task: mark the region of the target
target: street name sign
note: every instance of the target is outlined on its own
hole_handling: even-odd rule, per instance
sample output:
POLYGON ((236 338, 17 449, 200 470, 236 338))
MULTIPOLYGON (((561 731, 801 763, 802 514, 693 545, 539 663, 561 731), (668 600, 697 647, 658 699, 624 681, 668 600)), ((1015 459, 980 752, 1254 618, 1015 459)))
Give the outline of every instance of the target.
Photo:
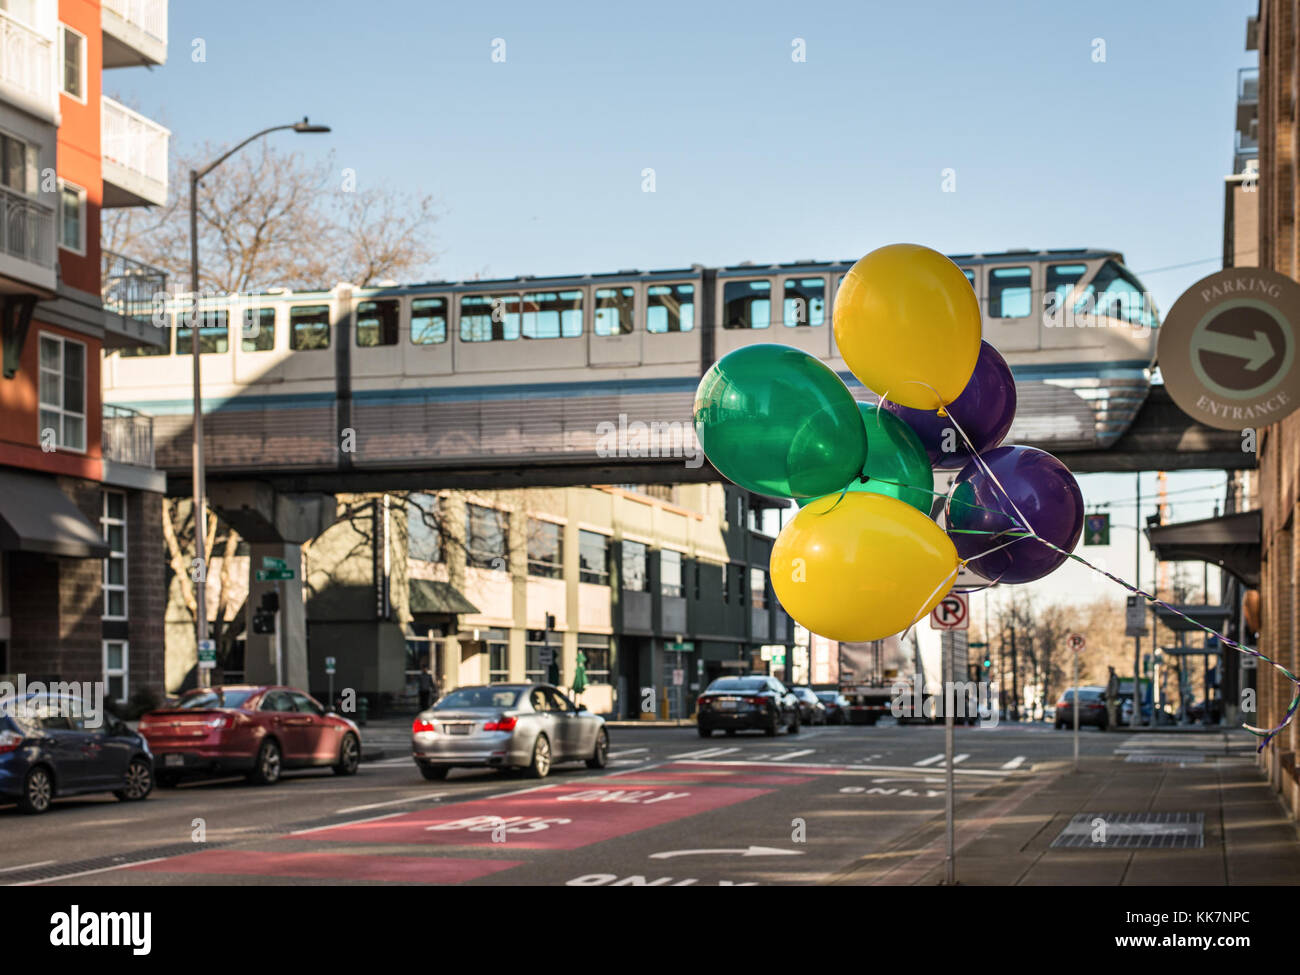
POLYGON ((1095 513, 1086 515, 1085 520, 1084 545, 1109 545, 1110 517, 1108 513, 1095 513))
POLYGON ((295 577, 293 570, 285 569, 263 569, 256 571, 256 581, 262 582, 273 581, 282 581, 293 580, 295 577))

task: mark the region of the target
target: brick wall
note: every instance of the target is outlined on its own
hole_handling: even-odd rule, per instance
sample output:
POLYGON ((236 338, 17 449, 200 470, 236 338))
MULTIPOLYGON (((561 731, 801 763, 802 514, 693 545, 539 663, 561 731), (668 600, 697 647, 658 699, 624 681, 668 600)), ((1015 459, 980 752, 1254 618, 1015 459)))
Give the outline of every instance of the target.
POLYGON ((164 617, 166 608, 167 562, 161 532, 163 496, 150 492, 127 492, 128 600, 130 671, 131 694, 150 688, 162 698, 165 691, 165 654, 164 617))

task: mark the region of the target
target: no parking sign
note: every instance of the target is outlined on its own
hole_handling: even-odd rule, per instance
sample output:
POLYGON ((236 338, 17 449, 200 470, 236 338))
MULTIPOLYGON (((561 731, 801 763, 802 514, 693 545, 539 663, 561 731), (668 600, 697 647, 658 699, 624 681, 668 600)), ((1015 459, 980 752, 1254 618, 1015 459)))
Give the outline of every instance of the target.
POLYGON ((931 625, 933 629, 942 630, 965 630, 969 628, 969 610, 968 595, 954 592, 947 595, 936 605, 931 614, 931 625))

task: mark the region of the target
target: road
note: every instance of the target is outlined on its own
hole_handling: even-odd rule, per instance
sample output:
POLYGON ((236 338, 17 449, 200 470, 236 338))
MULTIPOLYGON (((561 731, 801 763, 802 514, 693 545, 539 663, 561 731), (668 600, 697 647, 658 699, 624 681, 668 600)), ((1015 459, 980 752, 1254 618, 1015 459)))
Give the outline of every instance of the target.
MULTIPOLYGON (((1 806, 0 884, 143 885, 381 883, 600 885, 735 885, 852 882, 852 867, 865 857, 900 856, 899 845, 943 812, 942 727, 873 727, 820 727, 774 738, 749 734, 700 739, 692 728, 611 728, 611 766, 597 773, 580 764, 560 766, 543 782, 489 771, 456 770, 443 782, 426 782, 402 753, 366 764, 350 779, 315 771, 289 774, 275 787, 255 787, 236 779, 198 782, 156 792, 145 802, 126 805, 108 796, 61 800, 46 816, 25 817, 12 806, 1 806)), ((994 728, 958 728, 957 813, 1008 795, 1063 767, 1071 757, 1071 735, 1044 725, 1002 725, 994 728)), ((1084 755, 1110 755, 1123 744, 1124 735, 1081 731, 1084 755)))

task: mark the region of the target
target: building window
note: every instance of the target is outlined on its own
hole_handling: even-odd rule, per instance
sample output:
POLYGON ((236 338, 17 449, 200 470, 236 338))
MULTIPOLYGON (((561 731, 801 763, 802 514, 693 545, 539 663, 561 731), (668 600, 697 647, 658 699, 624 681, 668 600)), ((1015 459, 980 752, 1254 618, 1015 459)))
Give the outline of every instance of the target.
POLYGON ((1031 268, 1027 266, 996 268, 990 270, 988 282, 988 315, 992 318, 1027 318, 1031 313, 1032 275, 1031 268))
POLYGON ((822 277, 797 279, 787 279, 784 284, 783 295, 783 322, 786 327, 809 326, 821 326, 825 320, 825 298, 826 280, 822 277))
POLYGON ((647 332, 654 333, 687 332, 693 330, 694 284, 677 284, 675 285, 652 285, 647 288, 647 332))
POLYGON ((466 510, 466 535, 467 563, 470 567, 492 569, 498 571, 508 571, 508 541, 509 519, 508 513, 468 503, 466 510))
MULTIPOLYGON (((547 682, 549 668, 542 663, 543 653, 548 647, 544 631, 529 631, 526 647, 526 659, 525 680, 541 683, 547 682)), ((553 643, 548 646, 553 654, 558 655, 561 651, 560 647, 553 643)))
POLYGON ((643 592, 648 591, 647 568, 647 546, 636 541, 623 540, 622 545, 622 571, 621 586, 623 590, 643 592))
POLYGON ((413 493, 408 498, 407 506, 408 558, 440 564, 444 559, 440 528, 441 505, 437 496, 421 493, 413 493))
POLYGON ((723 324, 726 329, 767 329, 770 325, 771 303, 771 282, 766 280, 729 281, 724 284, 723 302, 723 324))
POLYGON ((663 549, 660 553, 660 565, 661 595, 668 597, 679 597, 683 596, 682 573, 682 558, 681 553, 674 550, 663 549))
POLYGON ((102 642, 103 648, 103 668, 106 699, 121 704, 127 700, 129 693, 129 650, 127 641, 113 640, 106 640, 102 642))
MULTIPOLYGON (((226 309, 206 309, 200 311, 199 324, 199 338, 200 354, 225 354, 229 349, 229 331, 226 309)), ((192 355, 192 339, 191 330, 188 325, 193 319, 192 313, 182 313, 177 317, 176 340, 176 355, 192 355)))
POLYGON ((529 575, 547 578, 561 578, 563 573, 562 562, 563 527, 558 524, 529 518, 527 546, 529 575))
POLYGON ((579 633, 577 643, 577 649, 586 656, 585 666, 587 679, 590 684, 610 684, 611 660, 610 637, 605 635, 584 633, 579 633))
POLYGON ((59 202, 59 246, 81 255, 85 255, 85 201, 86 195, 84 190, 72 184, 60 181, 59 202))
POLYGON ((581 582, 607 586, 609 582, 609 537, 602 534, 584 530, 579 531, 579 576, 581 582))
POLYGON ((37 148, 20 139, 0 132, 0 179, 8 189, 34 197, 38 191, 38 171, 37 148))
POLYGON ((102 536, 110 551, 108 556, 103 560, 103 587, 104 598, 103 617, 110 619, 126 619, 128 614, 127 607, 127 582, 126 499, 124 493, 116 491, 104 491, 103 495, 101 519, 102 536))
POLYGON ((509 681, 509 650, 508 635, 504 629, 490 629, 485 632, 484 638, 486 642, 489 656, 489 683, 504 683, 509 681))
POLYGON ((330 344, 330 330, 329 309, 327 305, 296 306, 290 309, 290 348, 294 350, 312 350, 327 349, 330 344))
POLYGON ((366 301, 358 303, 356 315, 356 346, 361 347, 391 346, 398 344, 399 324, 399 303, 395 299, 381 301, 366 301))
POLYGON ((413 299, 411 303, 411 339, 413 344, 434 344, 445 343, 447 338, 447 312, 446 299, 440 297, 413 299))
POLYGON ((537 339, 580 337, 583 331, 583 293, 580 289, 567 291, 525 294, 523 298, 521 330, 524 338, 537 339))
POLYGON ((698 601, 701 599, 701 567, 698 561, 693 564, 693 595, 695 600, 698 601))
POLYGON ((750 568, 751 606, 758 608, 768 608, 766 572, 760 568, 750 568))
POLYGON ((629 334, 633 331, 635 289, 630 287, 597 289, 595 293, 595 316, 594 329, 597 336, 629 334))
POLYGON ((39 423, 38 438, 42 443, 51 442, 59 448, 81 451, 86 449, 85 387, 86 381, 86 349, 83 343, 43 333, 40 338, 39 367, 39 423))
POLYGON ((62 61, 62 89, 64 93, 80 101, 85 101, 85 36, 65 25, 61 25, 62 39, 61 57, 62 61))
POLYGON ((275 310, 271 308, 246 309, 242 317, 241 351, 246 352, 256 352, 273 350, 275 342, 275 310))

